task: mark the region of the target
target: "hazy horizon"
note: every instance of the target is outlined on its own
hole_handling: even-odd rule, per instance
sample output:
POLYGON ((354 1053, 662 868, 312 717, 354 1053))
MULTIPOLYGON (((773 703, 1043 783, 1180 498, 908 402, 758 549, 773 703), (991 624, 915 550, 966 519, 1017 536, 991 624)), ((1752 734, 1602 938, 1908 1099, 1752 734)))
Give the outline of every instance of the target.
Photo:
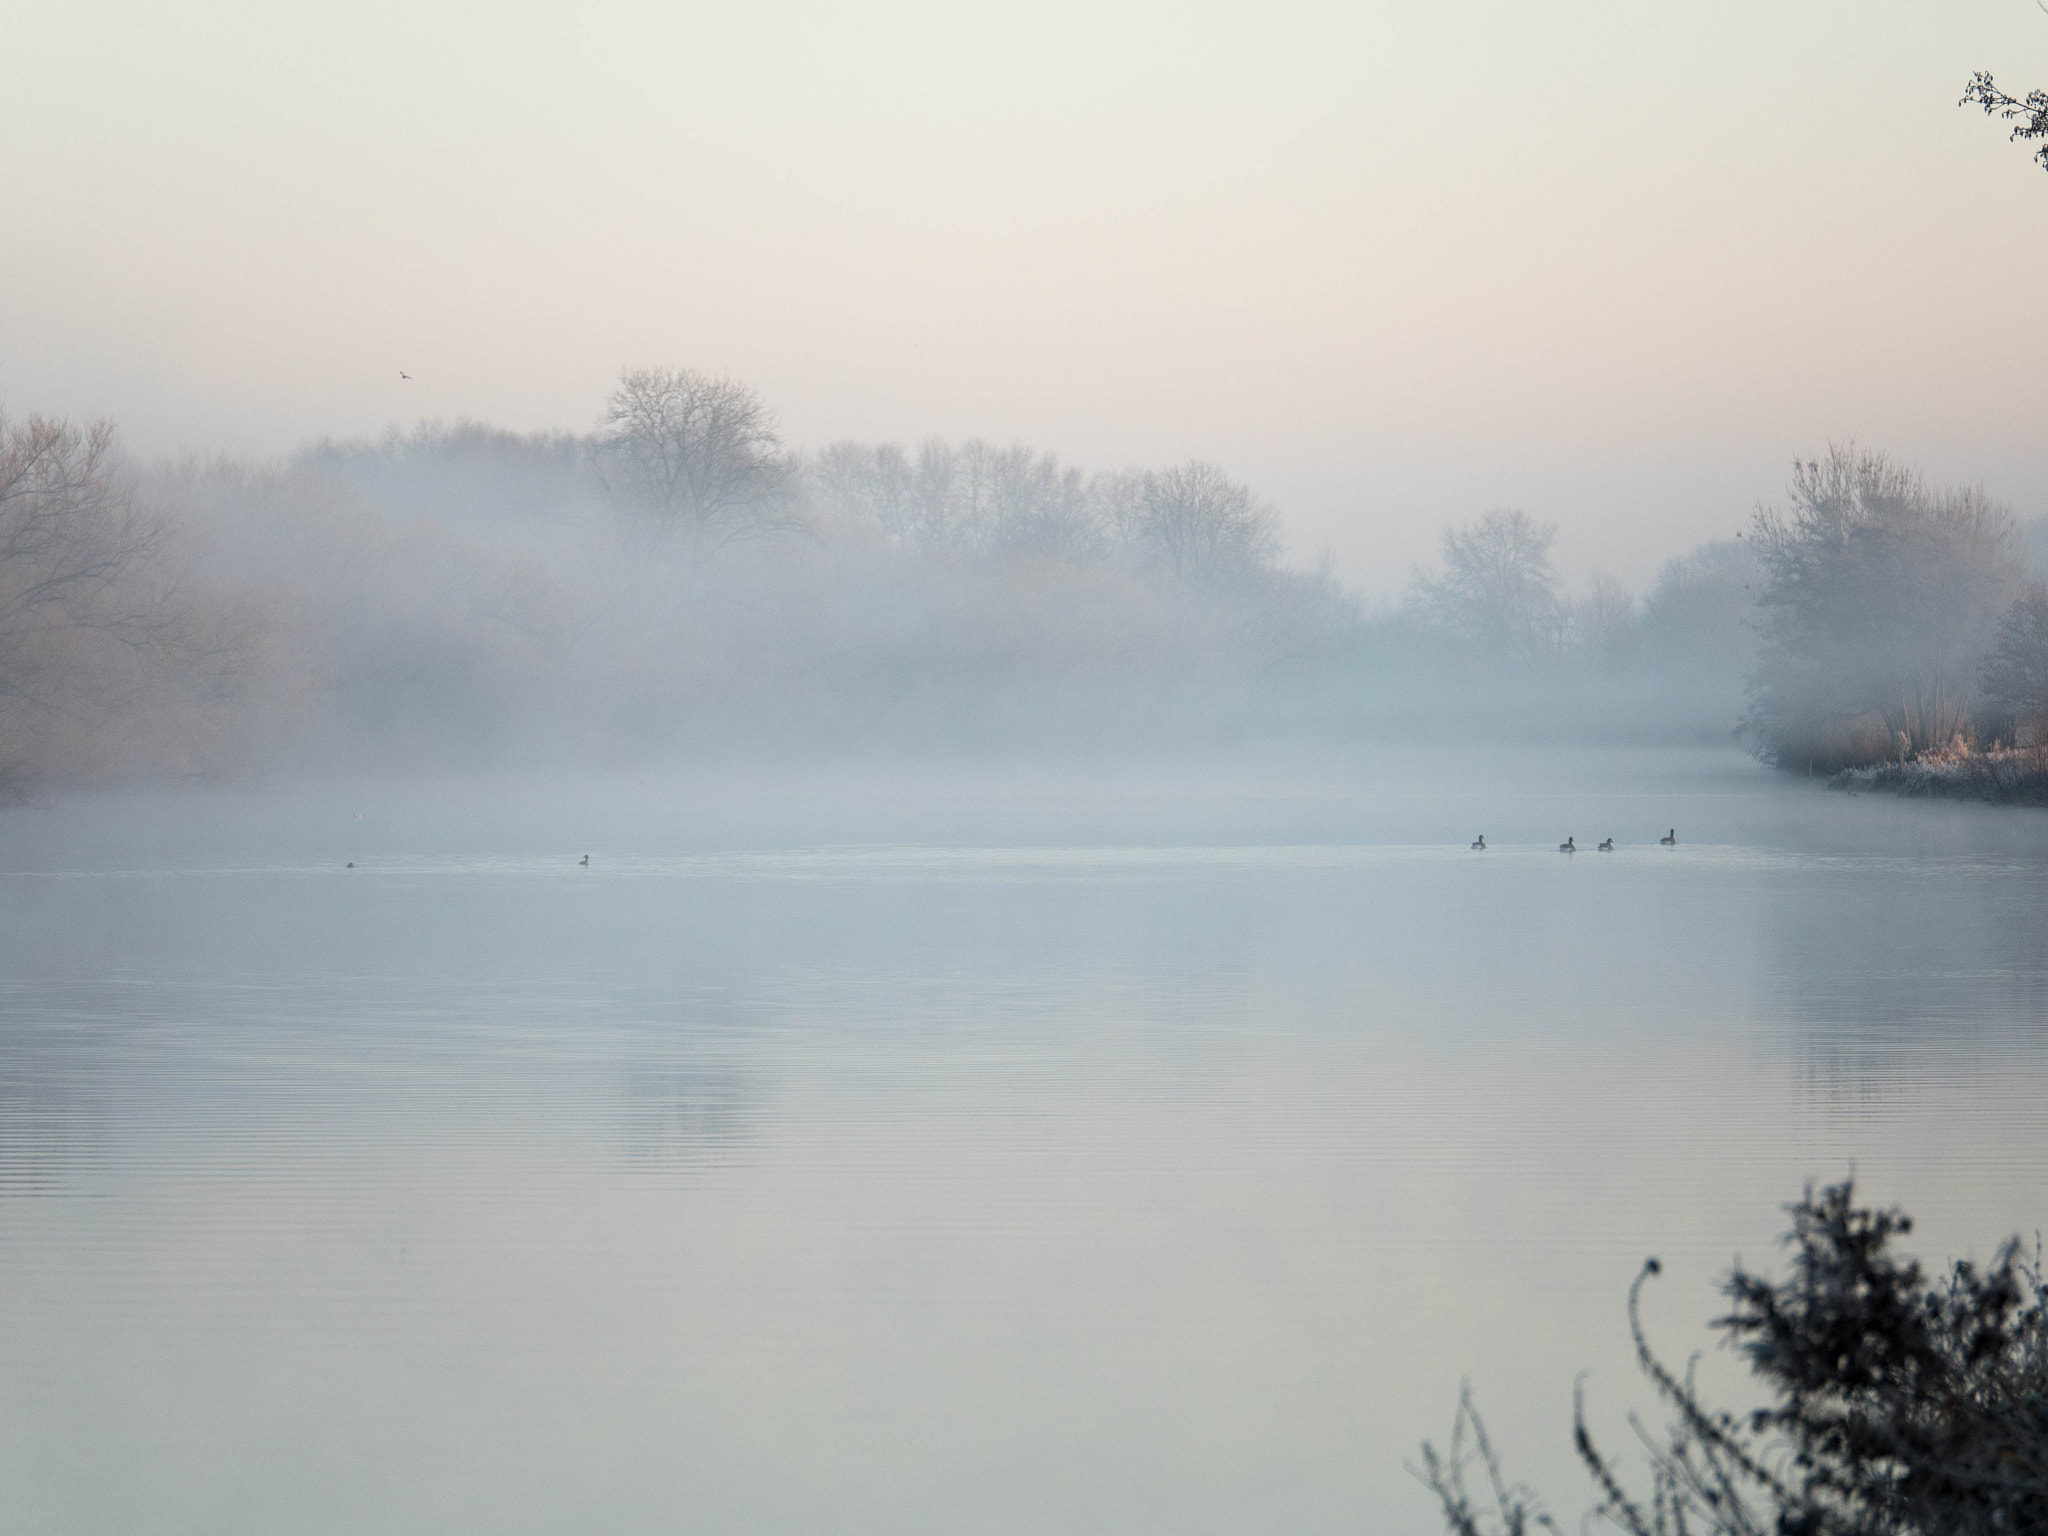
POLYGON ((442 4, 295 15, 211 2, 164 15, 105 5, 25 6, 0 72, 0 195, 21 217, 0 255, 0 406, 114 420, 145 457, 190 450, 274 457, 321 435, 361 436, 431 418, 587 430, 621 364, 672 364, 729 372, 761 390, 794 445, 937 436, 1030 442, 1090 468, 1210 458, 1276 504, 1298 559, 1328 545, 1344 578, 1384 597, 1432 553, 1439 528, 1504 504, 1560 524, 1559 567, 1643 584, 1667 555, 1731 531, 1783 486, 1790 461, 1854 437, 1950 482, 1980 482, 2025 518, 2048 512, 2048 446, 2034 416, 2048 186, 2001 126, 1955 104, 1973 69, 2022 89, 2048 79, 2048 18, 2023 0, 1945 6, 1741 6, 1653 15, 1616 5, 1436 10, 1306 4, 1249 11, 1127 5, 963 14, 909 5, 688 13, 614 4, 575 15, 442 4))

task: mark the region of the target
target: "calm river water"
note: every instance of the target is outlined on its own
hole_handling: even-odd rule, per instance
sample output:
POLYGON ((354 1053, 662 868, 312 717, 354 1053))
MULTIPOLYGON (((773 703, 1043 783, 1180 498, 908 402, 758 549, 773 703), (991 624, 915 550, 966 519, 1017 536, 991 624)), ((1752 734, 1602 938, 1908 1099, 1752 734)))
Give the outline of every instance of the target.
POLYGON ((1700 1346, 1729 1262, 1773 1263, 1783 1201, 1854 1169, 1867 1195, 1915 1211, 1922 1254, 1963 1257, 2048 1219, 2048 814, 1835 796, 1724 752, 1525 756, 1509 762, 1250 758, 1179 766, 304 787, 70 800, 0 813, 0 1530, 31 1532, 1425 1533, 1438 1525, 1404 1462, 1444 1431, 1468 1377, 1510 1462, 1573 1521, 1586 1501, 1567 1443, 1574 1375, 1617 1449, 1644 1394, 1631 1365, 1622 1300, 1645 1254, 1665 1261, 1646 1315, 1674 1357, 1700 1346))

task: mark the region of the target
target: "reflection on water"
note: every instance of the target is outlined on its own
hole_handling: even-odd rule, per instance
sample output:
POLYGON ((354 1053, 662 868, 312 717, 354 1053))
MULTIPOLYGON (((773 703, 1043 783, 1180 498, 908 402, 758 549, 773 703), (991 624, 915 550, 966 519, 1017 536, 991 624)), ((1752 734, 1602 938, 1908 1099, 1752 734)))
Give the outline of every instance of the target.
POLYGON ((619 1129, 624 1163, 631 1170, 645 1174, 680 1174, 714 1170, 740 1161, 753 1134, 753 1096, 744 1075, 730 1067, 669 1066, 665 1067, 629 1067, 625 1073, 619 1129))
POLYGON ((19 988, 0 1005, 0 1117, 0 1199, 78 1192, 82 1177, 102 1154, 107 1130, 104 1106, 98 1088, 99 1066, 72 1035, 52 1029, 48 1022, 52 1001, 38 995, 39 989, 19 988))
POLYGON ((615 786, 429 786, 90 802, 0 821, 0 1474, 21 1529, 397 1530, 1432 1530, 1428 1500, 1400 1468, 1470 1375, 1517 1467, 1577 1507, 1566 1429, 1572 1376, 1589 1366, 1596 1414, 1637 1403, 1619 1299, 1645 1251, 1666 1260, 1650 1321, 1676 1354, 1694 1345, 1730 1257, 1766 1260, 1783 1200, 1854 1165, 1871 1194, 1916 1209, 1929 1250, 1963 1252, 2040 1223, 2048 1059, 2048 830, 2025 814, 1826 797, 1727 756, 1543 759, 1502 768, 1400 762, 1097 777, 615 786), (1562 834, 1621 840, 1615 854, 1556 855, 1562 834))

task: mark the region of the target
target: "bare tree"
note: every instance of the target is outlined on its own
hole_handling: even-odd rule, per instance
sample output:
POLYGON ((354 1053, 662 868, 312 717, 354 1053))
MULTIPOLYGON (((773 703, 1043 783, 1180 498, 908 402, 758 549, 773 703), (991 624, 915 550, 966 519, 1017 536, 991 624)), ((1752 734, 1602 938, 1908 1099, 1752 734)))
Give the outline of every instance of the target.
POLYGON ((891 442, 872 446, 843 440, 817 451, 809 460, 808 471, 818 497, 839 517, 875 528, 892 542, 914 550, 926 544, 925 518, 918 498, 915 469, 902 447, 891 442))
POLYGON ((897 445, 834 444, 815 455, 810 472, 826 503, 845 516, 877 526, 894 542, 925 555, 964 555, 993 560, 1048 558, 1083 564, 1098 558, 1103 542, 1102 521, 1079 470, 1061 465, 1055 456, 1018 444, 1003 449, 978 438, 956 446, 935 438, 923 442, 914 461, 897 445))
POLYGON ((687 369, 624 369, 600 419, 594 459, 610 493, 693 539, 717 546, 736 539, 802 529, 792 492, 794 473, 772 413, 752 390, 735 380, 687 369))
POLYGON ((1129 504, 1116 509, 1127 539, 1140 559, 1192 584, 1211 584, 1257 572, 1271 565, 1282 548, 1277 515, 1216 465, 1192 459, 1178 467, 1143 475, 1129 504))
POLYGON ((1520 510, 1502 509, 1442 534, 1443 573, 1422 585, 1425 598, 1440 620, 1455 633, 1504 658, 1531 661, 1553 655, 1559 647, 1565 615, 1549 553, 1556 535, 1555 525, 1537 523, 1520 510))
POLYGON ((135 664, 170 649, 183 631, 168 590, 151 568, 165 541, 165 524, 141 508, 119 455, 112 425, 102 420, 82 428, 34 416, 15 426, 0 416, 0 790, 19 790, 51 756, 51 737, 112 706, 142 677, 135 664))
POLYGON ((1149 473, 1140 468, 1096 473, 1089 483, 1089 496, 1105 538, 1111 546, 1133 551, 1141 548, 1146 511, 1146 491, 1149 473))
POLYGON ((976 548, 997 559, 1036 558, 1085 563, 1097 555, 1101 531, 1079 469, 1061 465, 1055 456, 1017 443, 1005 449, 975 439, 960 449, 961 521, 976 548))

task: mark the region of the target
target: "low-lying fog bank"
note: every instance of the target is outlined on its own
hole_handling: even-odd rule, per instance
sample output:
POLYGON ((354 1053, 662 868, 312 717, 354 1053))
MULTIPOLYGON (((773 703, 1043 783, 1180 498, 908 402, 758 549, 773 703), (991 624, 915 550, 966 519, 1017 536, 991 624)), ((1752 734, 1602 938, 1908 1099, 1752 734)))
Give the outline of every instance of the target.
POLYGON ((1320 565, 1289 563, 1275 510, 1211 463, 1088 473, 1029 447, 947 442, 786 448, 764 403, 739 384, 683 371, 627 371, 592 434, 516 434, 468 424, 310 447, 274 466, 198 460, 139 469, 123 461, 111 426, 0 420, 0 792, 156 778, 236 780, 280 774, 599 768, 960 753, 991 756, 1205 750, 1241 743, 1731 743, 1802 771, 1897 759, 1986 735, 2032 741, 2048 699, 2048 597, 2027 586, 2019 526, 1978 492, 1935 493, 1882 457, 1846 449, 1796 471, 1789 514, 1760 513, 1750 536, 1676 556, 1641 598, 1603 577, 1570 594, 1549 563, 1554 529, 1507 510, 1444 532, 1440 570, 1415 573, 1404 602, 1375 611, 1320 565))
POLYGON ((1786 847, 1854 854, 1910 825, 1930 848, 1989 837, 2030 849, 2037 840, 1976 807, 1894 809, 1825 791, 1822 781, 1777 774, 1737 748, 1511 746, 1470 753, 1420 741, 1386 746, 1289 742, 1208 750, 1009 755, 842 755, 825 762, 753 760, 646 767, 276 775, 230 783, 194 781, 42 792, 0 820, 0 875, 167 870, 401 873, 427 867, 611 876, 686 873, 708 857, 821 853, 825 867, 878 849, 1016 855, 1114 850, 1217 851, 1384 849, 1517 859, 1536 852, 1551 860, 1568 835, 1595 860, 1669 855, 1658 841, 1675 826, 1683 849, 1786 847), (1483 832, 1487 854, 1468 847, 1483 832))

